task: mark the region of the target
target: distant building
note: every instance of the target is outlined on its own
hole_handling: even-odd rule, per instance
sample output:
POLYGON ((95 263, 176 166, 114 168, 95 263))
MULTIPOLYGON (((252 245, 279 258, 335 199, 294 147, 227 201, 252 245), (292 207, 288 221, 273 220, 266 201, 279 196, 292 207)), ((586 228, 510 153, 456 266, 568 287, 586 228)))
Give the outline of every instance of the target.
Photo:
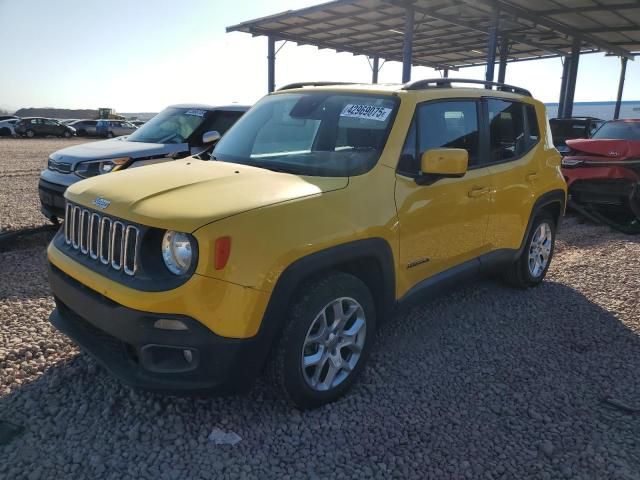
MULTIPOLYGON (((614 113, 615 105, 615 101, 604 101, 600 102, 575 102, 573 109, 573 116, 577 117, 584 116, 590 116, 608 120, 612 119, 614 113)), ((620 118, 640 118, 640 100, 638 101, 624 101, 621 103, 620 118)), ((552 118, 557 117, 558 103, 546 103, 548 118, 552 118)))

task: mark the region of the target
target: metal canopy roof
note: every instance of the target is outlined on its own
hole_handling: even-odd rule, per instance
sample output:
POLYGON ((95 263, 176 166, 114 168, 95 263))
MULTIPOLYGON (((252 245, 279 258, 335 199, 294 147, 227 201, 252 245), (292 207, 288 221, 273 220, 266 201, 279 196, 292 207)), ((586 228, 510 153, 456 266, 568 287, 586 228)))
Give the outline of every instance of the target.
POLYGON ((308 8, 293 10, 228 27, 227 32, 238 31, 341 51, 398 61, 403 59, 403 40, 407 7, 412 8, 415 13, 412 64, 438 68, 452 69, 487 64, 487 40, 490 34, 493 9, 497 8, 499 17, 499 36, 509 41, 508 62, 570 55, 574 37, 581 40, 581 53, 602 52, 633 59, 633 52, 640 52, 640 0, 416 0, 412 2, 397 0, 337 0, 308 8))

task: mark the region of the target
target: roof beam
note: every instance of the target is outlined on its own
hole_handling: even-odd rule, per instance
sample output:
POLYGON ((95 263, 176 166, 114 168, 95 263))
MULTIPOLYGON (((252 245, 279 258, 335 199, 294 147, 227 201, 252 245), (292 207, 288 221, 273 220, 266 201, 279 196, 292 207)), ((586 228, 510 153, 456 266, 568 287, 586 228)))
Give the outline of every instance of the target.
POLYGON ((536 14, 545 16, 572 13, 584 13, 604 11, 609 11, 635 9, 640 8, 640 5, 636 3, 624 3, 620 4, 606 4, 591 6, 572 8, 554 9, 534 11, 536 14))
MULTIPOLYGON (((461 0, 465 3, 476 6, 480 3, 492 8, 498 8, 502 11, 530 21, 574 38, 579 38, 604 50, 622 57, 633 59, 633 55, 627 50, 578 29, 573 28, 561 22, 546 17, 547 13, 536 12, 523 8, 508 4, 500 0, 461 0)), ((637 9, 639 4, 635 4, 637 9)), ((611 5, 605 8, 611 8, 611 5)))
MULTIPOLYGON (((413 6, 414 10, 419 13, 422 13, 434 19, 446 22, 488 35, 490 31, 488 27, 485 28, 478 24, 467 21, 454 17, 438 13, 432 9, 419 6, 413 6)), ((549 47, 535 43, 516 35, 510 35, 510 38, 518 43, 521 43, 537 49, 554 53, 558 55, 566 55, 567 53, 552 47, 549 47)), ((401 5, 404 3, 400 0, 382 0, 397 5, 401 5)), ((469 3, 473 4, 476 0, 471 0, 469 3)))

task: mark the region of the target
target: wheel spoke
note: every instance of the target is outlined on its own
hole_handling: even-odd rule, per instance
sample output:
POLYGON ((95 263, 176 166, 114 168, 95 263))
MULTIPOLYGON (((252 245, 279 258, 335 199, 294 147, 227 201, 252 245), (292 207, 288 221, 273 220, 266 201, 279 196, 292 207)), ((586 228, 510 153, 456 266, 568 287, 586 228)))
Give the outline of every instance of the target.
POLYGON ((329 362, 328 366, 329 366, 325 377, 322 382, 323 389, 327 390, 330 389, 335 378, 341 367, 335 365, 333 362, 329 362))
POLYGON ((321 346, 315 354, 304 356, 304 361, 303 366, 306 368, 317 365, 322 362, 322 364, 324 359, 325 353, 325 349, 321 346))
POLYGON ((328 328, 327 324, 327 320, 326 315, 324 310, 318 316, 312 325, 312 329, 316 325, 317 329, 315 333, 308 335, 305 342, 305 346, 316 343, 320 342, 324 337, 328 328))

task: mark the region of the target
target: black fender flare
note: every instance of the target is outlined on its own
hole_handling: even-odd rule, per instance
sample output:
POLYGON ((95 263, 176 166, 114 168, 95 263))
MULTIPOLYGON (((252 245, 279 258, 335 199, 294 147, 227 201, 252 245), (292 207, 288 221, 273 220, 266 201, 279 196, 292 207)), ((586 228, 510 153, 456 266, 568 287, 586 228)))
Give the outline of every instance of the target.
POLYGON ((546 207, 553 204, 559 204, 560 208, 560 213, 557 219, 556 230, 559 226, 560 220, 564 214, 566 206, 566 201, 567 199, 565 191, 559 189, 546 192, 536 199, 532 208, 524 235, 519 249, 518 250, 516 258, 521 254, 525 247, 525 244, 531 230, 533 221, 540 212, 542 210, 546 207))
POLYGON ((345 243, 316 252, 296 260, 285 269, 279 277, 272 292, 256 337, 255 367, 262 368, 279 333, 285 325, 288 306, 297 289, 305 280, 318 274, 340 268, 340 266, 360 260, 375 260, 380 270, 382 282, 379 292, 371 292, 375 299, 379 317, 384 316, 393 311, 395 304, 395 270, 392 250, 388 242, 381 238, 370 238, 345 243))

